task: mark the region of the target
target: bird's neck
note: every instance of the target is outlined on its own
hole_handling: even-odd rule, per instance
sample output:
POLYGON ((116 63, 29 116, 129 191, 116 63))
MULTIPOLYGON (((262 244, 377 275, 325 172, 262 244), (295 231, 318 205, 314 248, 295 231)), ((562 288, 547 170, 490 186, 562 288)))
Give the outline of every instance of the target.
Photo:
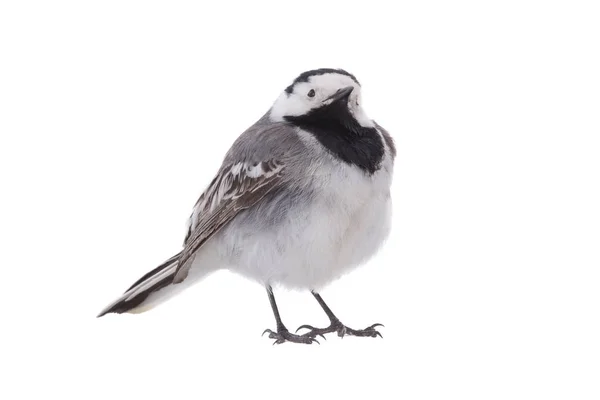
POLYGON ((384 145, 380 135, 374 127, 363 127, 350 112, 347 107, 334 106, 313 110, 307 114, 299 116, 286 116, 284 120, 311 134, 333 155, 344 162, 359 167, 367 173, 372 174, 378 170, 384 155, 384 145))

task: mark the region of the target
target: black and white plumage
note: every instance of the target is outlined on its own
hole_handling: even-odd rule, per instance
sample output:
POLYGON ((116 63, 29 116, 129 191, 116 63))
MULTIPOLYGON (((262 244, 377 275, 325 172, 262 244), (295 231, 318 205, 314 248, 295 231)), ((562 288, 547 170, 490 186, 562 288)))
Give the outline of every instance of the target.
POLYGON ((319 69, 302 73, 282 93, 267 113, 237 139, 228 152, 218 173, 195 204, 188 222, 188 228, 182 251, 142 277, 99 314, 145 311, 187 288, 217 269, 226 268, 257 281, 266 287, 276 317, 277 331, 268 331, 278 344, 285 341, 311 343, 317 335, 335 331, 340 335, 379 336, 374 326, 361 330, 353 330, 344 326, 327 307, 318 292, 329 283, 369 259, 380 247, 389 233, 391 218, 390 188, 396 151, 392 138, 382 127, 367 117, 361 106, 360 85, 354 76, 343 70, 319 69), (291 288, 310 290, 331 320, 330 328, 317 329, 307 325, 310 331, 302 336, 290 333, 281 322, 271 287, 276 284, 291 288))

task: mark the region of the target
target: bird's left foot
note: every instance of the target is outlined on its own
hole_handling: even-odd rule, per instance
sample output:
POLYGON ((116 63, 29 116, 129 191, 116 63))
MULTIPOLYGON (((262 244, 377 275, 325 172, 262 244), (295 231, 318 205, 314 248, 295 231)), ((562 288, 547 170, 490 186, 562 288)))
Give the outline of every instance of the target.
POLYGON ((345 335, 363 337, 382 337, 381 333, 374 328, 379 326, 383 327, 383 325, 379 323, 374 324, 362 330, 355 330, 347 327, 338 320, 332 322, 330 326, 326 328, 316 328, 310 325, 302 325, 295 331, 297 332, 301 329, 309 329, 309 331, 301 336, 314 338, 318 335, 323 336, 325 334, 333 332, 337 332, 339 337, 344 337, 345 335))

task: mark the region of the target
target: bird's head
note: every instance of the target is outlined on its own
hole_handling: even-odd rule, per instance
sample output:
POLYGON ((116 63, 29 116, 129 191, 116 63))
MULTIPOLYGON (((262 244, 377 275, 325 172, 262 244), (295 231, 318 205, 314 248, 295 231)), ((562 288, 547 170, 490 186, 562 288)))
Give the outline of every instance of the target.
POLYGON ((323 68, 304 72, 297 77, 283 92, 274 103, 270 112, 270 119, 277 122, 284 121, 301 126, 343 126, 351 131, 374 127, 373 123, 367 116, 362 108, 361 87, 357 79, 351 74, 343 70, 323 68))

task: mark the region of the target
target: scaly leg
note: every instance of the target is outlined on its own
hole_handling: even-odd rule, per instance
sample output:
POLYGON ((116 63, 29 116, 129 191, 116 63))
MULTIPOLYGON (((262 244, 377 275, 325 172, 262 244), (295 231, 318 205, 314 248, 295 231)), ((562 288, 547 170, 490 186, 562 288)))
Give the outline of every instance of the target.
POLYGON ((297 335, 289 332, 282 322, 275 299, 273 293, 272 288, 268 285, 267 291, 269 299, 275 318, 277 327, 277 331, 275 332, 270 329, 266 329, 263 333, 263 335, 268 332, 271 339, 276 339, 273 344, 280 344, 285 342, 289 342, 310 344, 314 342, 318 342, 314 337, 305 335, 297 335))

